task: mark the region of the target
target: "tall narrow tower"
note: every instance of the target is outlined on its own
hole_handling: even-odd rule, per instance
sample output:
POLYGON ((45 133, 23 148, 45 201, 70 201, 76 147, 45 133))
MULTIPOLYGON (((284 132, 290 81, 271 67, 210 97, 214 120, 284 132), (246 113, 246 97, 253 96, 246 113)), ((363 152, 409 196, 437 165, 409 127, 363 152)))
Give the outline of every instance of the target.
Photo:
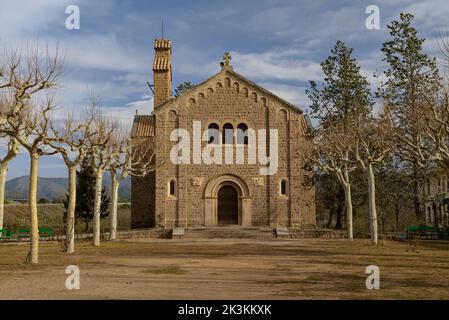
POLYGON ((171 59, 171 40, 165 39, 155 39, 154 45, 155 53, 153 66, 154 80, 154 109, 155 109, 165 102, 170 99, 171 95, 172 78, 171 59))

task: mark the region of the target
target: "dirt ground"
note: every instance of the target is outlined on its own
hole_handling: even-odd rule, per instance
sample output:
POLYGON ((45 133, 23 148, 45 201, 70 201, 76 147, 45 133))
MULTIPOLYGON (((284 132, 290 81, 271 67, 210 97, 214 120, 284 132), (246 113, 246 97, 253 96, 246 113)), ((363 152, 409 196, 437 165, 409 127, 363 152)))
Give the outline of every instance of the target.
POLYGON ((449 299, 449 243, 427 242, 412 243, 384 241, 376 247, 363 240, 350 241, 344 240, 249 240, 235 239, 215 240, 160 240, 103 242, 100 248, 93 247, 87 242, 77 243, 76 254, 69 256, 61 253, 61 245, 57 243, 40 243, 40 263, 37 267, 23 264, 28 244, 0 244, 0 299, 352 299, 449 299), (68 291, 65 286, 66 276, 65 271, 66 265, 77 265, 80 269, 81 289, 68 291), (365 284, 366 277, 365 268, 369 265, 377 265, 380 269, 380 290, 367 290, 365 284))

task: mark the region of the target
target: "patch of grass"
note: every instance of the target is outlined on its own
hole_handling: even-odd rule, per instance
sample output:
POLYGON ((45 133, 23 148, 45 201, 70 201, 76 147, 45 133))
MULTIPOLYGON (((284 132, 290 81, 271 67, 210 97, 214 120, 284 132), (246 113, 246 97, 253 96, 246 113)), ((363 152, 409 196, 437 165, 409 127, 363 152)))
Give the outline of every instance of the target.
POLYGON ((151 269, 146 269, 142 271, 143 273, 162 274, 185 274, 188 272, 184 270, 176 267, 171 267, 169 268, 151 269))

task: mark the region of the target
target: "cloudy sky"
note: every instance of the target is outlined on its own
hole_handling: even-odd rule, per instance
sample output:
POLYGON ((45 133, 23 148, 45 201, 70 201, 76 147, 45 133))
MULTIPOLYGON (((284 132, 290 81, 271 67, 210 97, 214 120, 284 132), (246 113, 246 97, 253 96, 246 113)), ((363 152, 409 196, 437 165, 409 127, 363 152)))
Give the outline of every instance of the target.
MULTIPOLYGON (((376 87, 372 75, 381 73, 383 69, 381 45, 388 37, 386 25, 403 11, 415 14, 415 26, 426 40, 425 49, 430 55, 439 56, 437 40, 443 31, 448 30, 449 0, 411 0, 330 1, 271 0, 183 1, 167 0, 163 1, 75 0, 0 0, 0 47, 9 45, 25 48, 27 44, 36 42, 54 44, 58 41, 60 49, 66 56, 66 74, 59 89, 58 104, 63 107, 79 110, 89 102, 89 92, 94 91, 106 110, 130 124, 136 109, 141 115, 152 111, 152 96, 145 82, 152 80, 153 39, 161 37, 161 21, 164 20, 164 36, 173 41, 173 87, 184 81, 197 83, 219 71, 219 62, 224 52, 231 51, 233 67, 236 71, 302 108, 307 110, 308 102, 304 92, 310 80, 319 80, 321 76, 319 63, 326 58, 335 42, 341 40, 354 49, 354 53, 361 63, 364 72, 376 87), (365 25, 366 15, 365 10, 368 5, 377 5, 380 10, 380 30, 368 30, 365 25), (68 30, 65 26, 67 5, 77 5, 80 10, 80 30, 68 30)), ((41 162, 40 176, 51 177, 67 176, 64 164, 58 157, 48 157, 41 162)), ((8 179, 28 174, 27 155, 23 153, 11 165, 8 179)))

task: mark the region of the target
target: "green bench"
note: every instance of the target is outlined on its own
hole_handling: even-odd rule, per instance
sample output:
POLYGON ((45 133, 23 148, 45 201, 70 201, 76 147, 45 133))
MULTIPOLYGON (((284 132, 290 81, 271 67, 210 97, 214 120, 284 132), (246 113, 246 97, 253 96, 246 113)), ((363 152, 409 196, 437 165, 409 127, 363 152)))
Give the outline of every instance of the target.
POLYGON ((419 239, 436 240, 440 239, 441 235, 440 229, 435 227, 427 226, 412 226, 406 228, 407 238, 410 239, 418 238, 419 239))
POLYGON ((17 231, 17 239, 20 240, 27 238, 31 237, 30 236, 30 230, 27 228, 19 228, 17 231))
POLYGON ((406 228, 406 231, 413 232, 424 232, 438 230, 437 228, 429 226, 411 226, 406 228))
POLYGON ((40 228, 39 231, 39 236, 45 238, 54 236, 52 235, 54 234, 52 229, 50 228, 40 228))
MULTIPOLYGON (((8 231, 5 230, 5 237, 9 237, 6 239, 12 239, 15 234, 18 240, 28 239, 31 235, 30 230, 29 228, 18 228, 20 229, 16 229, 16 232, 8 231)), ((53 229, 49 228, 39 228, 39 237, 42 238, 48 238, 53 236, 53 229)), ((3 239, 3 234, 0 238, 1 239, 3 239)))
POLYGON ((11 240, 13 237, 14 233, 8 230, 4 229, 0 229, 0 241, 7 240, 11 240))

